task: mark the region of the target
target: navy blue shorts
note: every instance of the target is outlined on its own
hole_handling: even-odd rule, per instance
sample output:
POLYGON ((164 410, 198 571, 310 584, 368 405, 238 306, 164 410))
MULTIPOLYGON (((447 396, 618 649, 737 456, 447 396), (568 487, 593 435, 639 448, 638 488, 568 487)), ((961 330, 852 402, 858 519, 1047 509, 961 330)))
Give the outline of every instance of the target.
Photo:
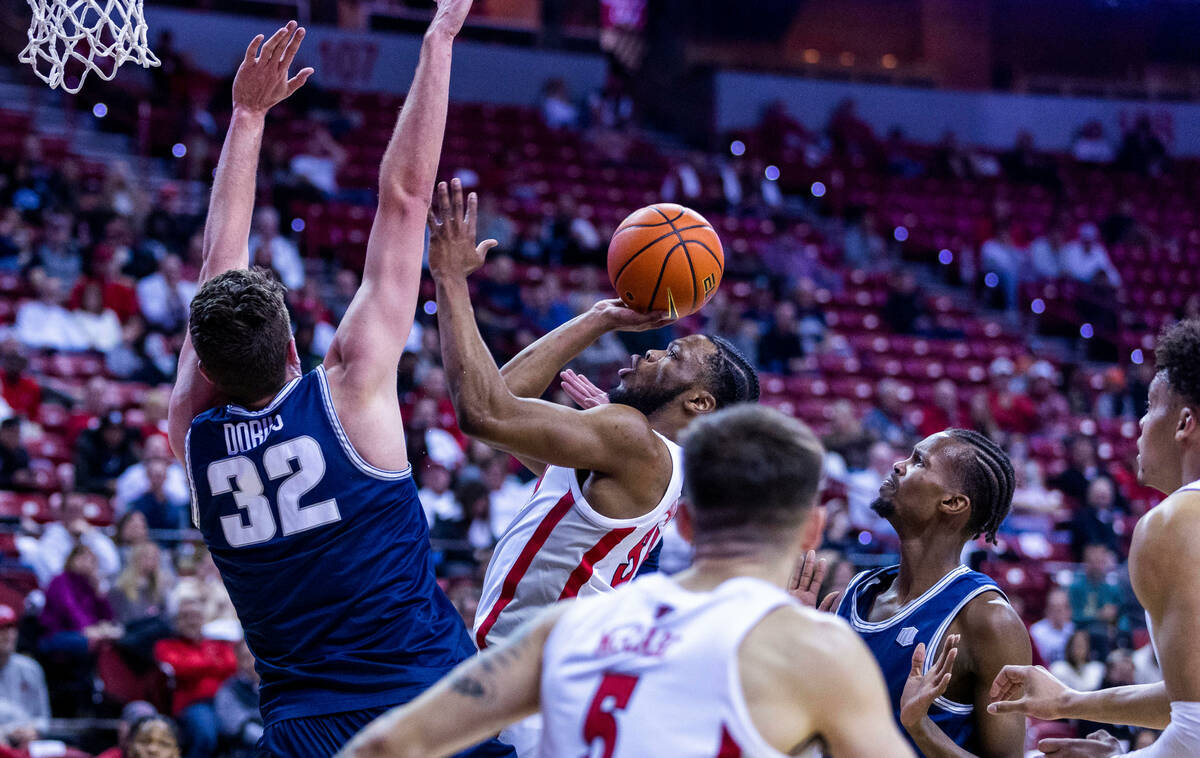
MULTIPOLYGON (((371 722, 388 711, 390 707, 375 708, 318 716, 283 720, 267 726, 259 742, 256 754, 257 758, 326 758, 336 753, 355 735, 371 722)), ((513 748, 494 739, 458 754, 455 758, 516 758, 513 748)))

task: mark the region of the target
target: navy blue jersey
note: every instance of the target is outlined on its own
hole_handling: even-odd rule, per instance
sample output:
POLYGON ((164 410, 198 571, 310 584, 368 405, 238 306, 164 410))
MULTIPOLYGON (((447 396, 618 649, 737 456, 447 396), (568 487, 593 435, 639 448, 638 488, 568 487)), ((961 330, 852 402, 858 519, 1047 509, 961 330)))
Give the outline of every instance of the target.
POLYGON ((399 704, 418 694, 476 651, 460 617, 435 580, 427 527, 410 471, 385 471, 368 464, 353 448, 334 411, 323 366, 288 383, 265 409, 253 412, 233 405, 208 411, 194 418, 187 437, 186 458, 193 489, 193 515, 228 589, 261 674, 261 708, 266 722, 399 704))
MULTIPOLYGON (((913 651, 918 643, 925 643, 927 652, 925 670, 931 667, 952 622, 969 601, 987 591, 1001 592, 993 579, 961 565, 949 573, 920 597, 906 605, 890 619, 869 623, 870 609, 877 596, 895 580, 899 570, 898 565, 861 573, 850 582, 839 603, 837 614, 848 621, 867 644, 883 672, 898 725, 900 697, 911 668, 913 651)), ((956 703, 940 696, 929 709, 929 717, 956 744, 968 751, 977 751, 973 704, 956 703)), ((909 739, 918 756, 923 754, 909 739)))

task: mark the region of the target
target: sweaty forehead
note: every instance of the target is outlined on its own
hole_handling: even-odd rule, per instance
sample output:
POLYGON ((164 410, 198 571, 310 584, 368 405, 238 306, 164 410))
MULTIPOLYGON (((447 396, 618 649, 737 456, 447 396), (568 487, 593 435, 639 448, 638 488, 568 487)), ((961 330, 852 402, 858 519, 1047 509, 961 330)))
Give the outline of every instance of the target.
POLYGON ((717 347, 715 343, 703 335, 696 334, 675 340, 672 344, 686 353, 690 357, 702 360, 707 359, 717 351, 717 347))
POLYGON ((961 450, 961 445, 955 439, 945 432, 939 432, 924 439, 915 446, 915 450, 926 458, 931 463, 937 463, 954 465, 961 450))

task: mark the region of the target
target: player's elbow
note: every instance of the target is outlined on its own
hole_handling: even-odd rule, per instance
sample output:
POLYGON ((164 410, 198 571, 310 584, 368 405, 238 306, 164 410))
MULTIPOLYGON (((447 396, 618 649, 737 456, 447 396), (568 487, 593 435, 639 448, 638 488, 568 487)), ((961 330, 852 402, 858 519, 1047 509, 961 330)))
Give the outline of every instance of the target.
POLYGON ((429 191, 422 193, 402 174, 398 175, 385 169, 380 175, 380 187, 379 210, 403 217, 410 216, 420 218, 423 224, 430 205, 429 191))
POLYGON ((487 439, 490 433, 497 425, 496 419, 489 409, 477 407, 456 406, 456 419, 459 429, 468 436, 487 439))

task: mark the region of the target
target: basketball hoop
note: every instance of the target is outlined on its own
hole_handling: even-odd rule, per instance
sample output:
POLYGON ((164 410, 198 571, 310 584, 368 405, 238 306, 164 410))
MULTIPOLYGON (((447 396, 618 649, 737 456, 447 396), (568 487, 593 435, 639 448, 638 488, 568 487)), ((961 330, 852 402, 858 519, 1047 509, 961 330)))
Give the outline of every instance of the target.
POLYGON ((90 72, 110 82, 122 64, 131 60, 146 68, 161 65, 149 47, 141 0, 26 0, 34 11, 28 34, 29 42, 19 57, 20 61, 30 64, 39 78, 43 79, 51 88, 60 87, 69 93, 77 93, 90 72), (82 67, 77 77, 67 78, 67 65, 82 67))

